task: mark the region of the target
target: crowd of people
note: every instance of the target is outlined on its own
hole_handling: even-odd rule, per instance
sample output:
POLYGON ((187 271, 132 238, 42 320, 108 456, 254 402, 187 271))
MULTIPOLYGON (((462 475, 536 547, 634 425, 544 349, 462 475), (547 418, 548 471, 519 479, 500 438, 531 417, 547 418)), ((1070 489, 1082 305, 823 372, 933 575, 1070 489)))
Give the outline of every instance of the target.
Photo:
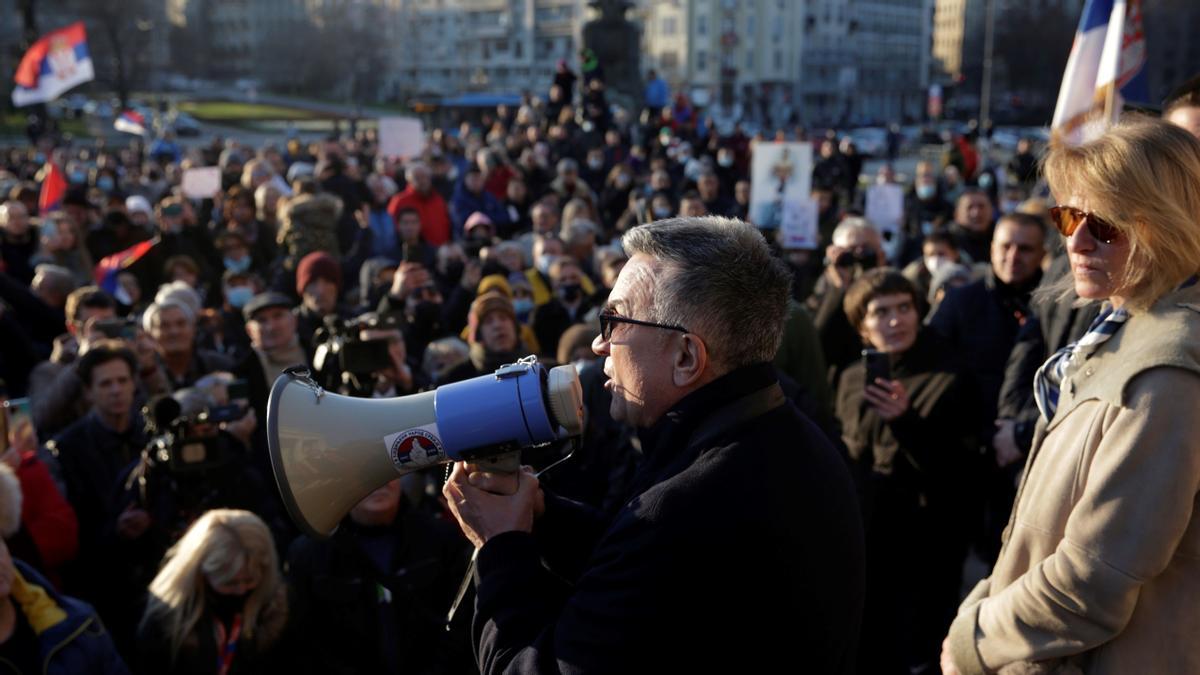
MULTIPOLYGON (((669 98, 656 79, 640 118, 612 114, 600 74, 577 79, 561 68, 550 96, 432 132, 420 157, 379 155, 375 133, 250 147, 230 137, 184 148, 171 139, 118 146, 50 139, 0 152, 0 371, 10 420, 0 486, 17 501, 0 563, 0 656, 23 666, 47 658, 53 672, 472 672, 470 610, 445 623, 472 551, 442 496, 442 472, 411 474, 367 495, 328 541, 301 535, 287 517, 271 472, 265 427, 268 391, 285 368, 305 365, 326 389, 361 397, 399 397, 487 373, 527 355, 578 368, 588 413, 583 442, 573 456, 540 479, 546 490, 611 514, 628 499, 644 468, 643 440, 626 418, 613 414, 603 358, 592 351, 628 255, 621 237, 654 220, 712 215, 749 221, 751 156, 757 143, 808 139, 802 128, 751 138, 737 128, 723 136, 681 97, 669 98), (186 169, 219 166, 222 187, 209 198, 189 197, 180 184, 186 169), (38 202, 51 163, 70 183, 53 211, 38 202)), ((791 298, 773 367, 786 395, 839 449, 855 481, 864 526, 866 587, 857 673, 940 672, 948 666, 942 643, 953 620, 959 641, 948 669, 996 668, 1015 653, 984 644, 972 652, 957 614, 969 554, 1015 580, 1029 558, 1000 548, 1026 456, 1039 445, 1041 363, 1090 332, 1100 309, 1044 292, 1072 274, 1032 142, 1024 140, 1006 164, 977 153, 975 133, 952 137, 943 156, 898 179, 890 165, 867 177, 853 143, 833 133, 814 142, 813 195, 819 206, 819 248, 789 249, 772 229, 759 230, 791 277, 791 298), (863 216, 864 184, 902 180, 906 214, 896 242, 863 216)), ((1180 96, 1165 116, 1193 121, 1200 112, 1200 94, 1180 96)), ((1066 159, 1050 166, 1054 193, 1080 188, 1066 159)), ((976 603, 1016 603, 995 578, 973 597, 976 603)), ((998 624, 975 604, 980 623, 1037 641, 1037 626, 998 624)), ((560 458, 545 449, 526 462, 540 468, 560 458)))

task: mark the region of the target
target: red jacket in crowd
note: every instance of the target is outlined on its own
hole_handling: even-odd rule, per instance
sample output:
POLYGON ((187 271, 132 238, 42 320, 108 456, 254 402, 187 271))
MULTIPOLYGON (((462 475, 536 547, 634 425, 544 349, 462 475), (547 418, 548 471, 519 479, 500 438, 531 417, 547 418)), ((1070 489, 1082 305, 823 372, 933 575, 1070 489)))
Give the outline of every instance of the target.
POLYGON ((439 246, 451 240, 451 226, 447 204, 440 194, 433 190, 426 195, 417 191, 414 186, 409 185, 405 190, 394 196, 388 204, 387 211, 395 221, 399 211, 404 208, 414 208, 419 212, 421 223, 421 237, 432 246, 439 246))

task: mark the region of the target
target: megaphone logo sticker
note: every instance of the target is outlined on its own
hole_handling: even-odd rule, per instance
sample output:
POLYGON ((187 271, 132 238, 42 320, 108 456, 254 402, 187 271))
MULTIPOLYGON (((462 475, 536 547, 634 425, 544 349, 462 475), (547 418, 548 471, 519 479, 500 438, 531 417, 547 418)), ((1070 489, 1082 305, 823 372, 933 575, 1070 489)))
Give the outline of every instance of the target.
POLYGON ((408 468, 415 464, 419 466, 436 464, 445 456, 444 448, 439 436, 436 423, 408 429, 389 435, 384 440, 388 450, 390 459, 397 468, 408 468))

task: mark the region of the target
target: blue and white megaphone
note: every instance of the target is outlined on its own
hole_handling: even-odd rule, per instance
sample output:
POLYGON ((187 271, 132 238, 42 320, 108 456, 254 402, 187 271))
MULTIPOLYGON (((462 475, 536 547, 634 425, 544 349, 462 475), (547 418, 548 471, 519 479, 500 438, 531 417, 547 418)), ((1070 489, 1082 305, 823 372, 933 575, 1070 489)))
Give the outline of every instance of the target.
POLYGON ((276 380, 270 394, 266 424, 271 460, 283 500, 293 520, 309 535, 327 537, 351 508, 372 491, 403 474, 454 461, 473 461, 504 472, 519 469, 519 450, 581 435, 583 426, 582 389, 573 366, 546 368, 533 357, 528 357, 490 374, 443 386, 434 391, 389 399, 354 398, 325 392, 302 370, 290 370, 276 380))

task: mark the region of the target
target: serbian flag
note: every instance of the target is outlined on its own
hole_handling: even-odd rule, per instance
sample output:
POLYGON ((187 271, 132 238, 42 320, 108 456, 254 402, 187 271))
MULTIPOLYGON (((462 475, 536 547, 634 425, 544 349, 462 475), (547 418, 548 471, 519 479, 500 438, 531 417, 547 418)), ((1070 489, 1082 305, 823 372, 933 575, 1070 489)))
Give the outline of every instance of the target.
POLYGON ((102 259, 94 268, 94 279, 97 285, 124 304, 131 304, 131 300, 128 295, 118 282, 118 277, 120 273, 133 265, 145 256, 158 242, 156 238, 140 242, 126 249, 110 255, 102 259))
POLYGON ((18 107, 51 101, 69 89, 94 79, 93 63, 88 48, 84 23, 77 22, 66 27, 44 35, 28 50, 19 63, 15 78, 16 85, 12 94, 13 105, 18 107))
POLYGON ((1146 63, 1146 44, 1142 20, 1143 0, 1087 0, 1067 63, 1052 124, 1052 132, 1055 139, 1070 144, 1078 144, 1102 134, 1119 116, 1125 103, 1144 103, 1150 101, 1146 63))
POLYGON ((137 135, 145 136, 147 132, 144 116, 136 111, 130 110, 124 110, 114 121, 114 128, 119 131, 137 135))
POLYGON ((48 162, 44 167, 38 202, 40 214, 44 214, 60 209, 69 184, 63 173, 55 164, 48 162))

